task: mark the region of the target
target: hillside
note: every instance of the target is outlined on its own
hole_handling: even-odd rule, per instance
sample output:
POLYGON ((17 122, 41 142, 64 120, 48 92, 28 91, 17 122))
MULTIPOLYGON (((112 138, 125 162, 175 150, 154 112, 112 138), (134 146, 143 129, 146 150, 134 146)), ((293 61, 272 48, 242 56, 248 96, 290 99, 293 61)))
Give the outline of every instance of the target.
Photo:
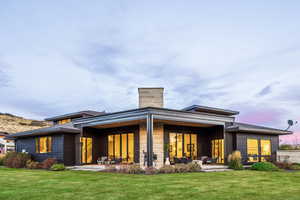
POLYGON ((6 113, 0 113, 0 132, 6 132, 10 134, 18 132, 31 130, 41 128, 46 127, 50 125, 48 122, 35 120, 27 119, 21 117, 6 113))

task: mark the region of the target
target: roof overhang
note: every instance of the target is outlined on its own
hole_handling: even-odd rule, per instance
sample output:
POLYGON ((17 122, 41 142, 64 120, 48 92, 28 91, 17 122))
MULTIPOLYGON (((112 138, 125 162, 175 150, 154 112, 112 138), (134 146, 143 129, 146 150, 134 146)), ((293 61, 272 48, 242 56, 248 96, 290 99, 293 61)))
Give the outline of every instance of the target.
POLYGON ((134 121, 145 120, 150 113, 154 120, 164 120, 182 122, 194 123, 214 125, 225 125, 226 122, 233 122, 235 117, 224 116, 209 114, 197 113, 186 111, 168 109, 162 108, 158 108, 148 107, 144 108, 113 113, 106 114, 99 116, 74 120, 73 122, 75 126, 82 127, 90 127, 103 125, 108 124, 125 122, 134 121))
POLYGON ((29 131, 21 132, 9 135, 10 136, 5 137, 5 139, 11 140, 19 138, 35 136, 44 135, 54 134, 59 133, 80 133, 80 129, 67 127, 59 127, 54 126, 50 127, 38 129, 33 130, 29 131))
POLYGON ((244 127, 236 125, 228 127, 226 129, 227 132, 239 132, 250 133, 265 134, 282 135, 286 135, 294 133, 292 131, 288 131, 284 130, 268 128, 252 127, 244 127))
POLYGON ((55 121, 68 118, 75 118, 85 116, 89 116, 91 117, 103 114, 104 112, 88 111, 79 111, 81 112, 77 112, 65 114, 53 117, 47 118, 44 120, 49 121, 55 121))
POLYGON ((186 111, 191 111, 196 112, 209 113, 216 114, 220 115, 231 116, 239 114, 239 113, 240 112, 227 109, 224 109, 212 107, 196 105, 192 105, 192 106, 187 107, 181 110, 186 111))

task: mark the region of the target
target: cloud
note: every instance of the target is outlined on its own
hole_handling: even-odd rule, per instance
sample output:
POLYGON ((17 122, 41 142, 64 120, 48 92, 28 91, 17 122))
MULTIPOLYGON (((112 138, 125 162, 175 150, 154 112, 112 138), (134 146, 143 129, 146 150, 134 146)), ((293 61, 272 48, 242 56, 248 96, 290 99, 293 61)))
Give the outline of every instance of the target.
POLYGON ((258 96, 263 96, 267 95, 271 93, 273 88, 276 84, 280 84, 280 82, 276 82, 272 83, 263 88, 257 95, 258 96))
POLYGON ((1 59, 9 68, 0 64, 0 84, 7 86, 1 88, 0 111, 19 113, 24 116, 44 117, 87 109, 114 111, 137 108, 137 87, 165 87, 165 107, 180 109, 193 104, 197 104, 237 110, 241 112, 237 120, 280 128, 286 128, 286 119, 299 119, 300 101, 299 91, 300 55, 299 46, 300 22, 294 20, 299 18, 298 5, 272 3, 267 10, 261 8, 262 4, 257 2, 234 4, 233 10, 231 3, 215 4, 192 1, 188 4, 180 1, 164 2, 138 2, 132 3, 92 1, 88 3, 73 2, 72 9, 64 10, 70 4, 62 2, 41 3, 23 2, 7 3, 0 8, 0 26, 6 28, 1 31, 1 59))

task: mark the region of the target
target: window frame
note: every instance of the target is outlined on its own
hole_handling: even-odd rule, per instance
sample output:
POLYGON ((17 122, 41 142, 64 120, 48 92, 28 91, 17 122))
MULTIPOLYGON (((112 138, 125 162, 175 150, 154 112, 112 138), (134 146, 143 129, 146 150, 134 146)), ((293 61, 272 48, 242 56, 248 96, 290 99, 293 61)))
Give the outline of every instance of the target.
POLYGON ((35 153, 42 154, 52 153, 53 145, 53 140, 52 136, 38 136, 40 137, 36 137, 35 140, 35 153), (43 139, 46 138, 46 150, 45 152, 41 152, 41 139, 43 139))
POLYGON ((107 143, 108 141, 107 150, 109 159, 122 159, 122 163, 128 163, 126 164, 134 163, 135 161, 135 132, 133 131, 128 131, 130 132, 125 132, 111 133, 107 134, 107 143), (123 139, 126 140, 126 158, 123 158, 123 147, 124 143, 123 139), (134 149, 130 149, 129 135, 133 136, 132 137, 132 144, 131 144, 133 148, 134 149), (109 137, 111 137, 112 141, 112 149, 109 148, 111 148, 109 144, 109 137), (132 158, 130 157, 130 153, 132 153, 132 158), (112 153, 112 155, 109 154, 112 153), (111 149, 111 153, 110 151, 111 149), (118 149, 118 153, 117 151, 118 149))
POLYGON ((168 134, 169 141, 168 142, 169 146, 168 150, 169 158, 170 160, 174 160, 174 158, 184 158, 184 157, 192 159, 197 159, 198 153, 198 134, 193 132, 175 131, 169 131, 168 134), (174 145, 171 141, 171 135, 175 136, 174 139, 174 145), (193 136, 195 136, 195 144, 192 144, 193 141, 192 140, 193 136), (188 135, 189 141, 186 141, 186 135, 188 135), (178 142, 180 137, 180 142, 178 142), (177 154, 180 153, 180 155, 177 154), (186 155, 190 154, 189 155, 189 156, 186 155), (179 146, 177 145, 180 144, 179 146), (181 152, 180 150, 181 148, 181 152), (192 150, 193 148, 193 152, 192 150), (173 151, 174 149, 174 153, 173 151))

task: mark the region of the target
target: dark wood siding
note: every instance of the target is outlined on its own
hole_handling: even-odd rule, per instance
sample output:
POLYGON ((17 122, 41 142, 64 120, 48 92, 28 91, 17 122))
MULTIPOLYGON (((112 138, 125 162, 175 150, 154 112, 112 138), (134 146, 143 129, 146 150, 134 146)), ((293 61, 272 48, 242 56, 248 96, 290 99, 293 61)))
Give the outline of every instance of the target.
POLYGON ((64 164, 69 166, 74 165, 75 165, 75 138, 76 136, 72 134, 64 134, 64 164))
POLYGON ((64 135, 62 134, 58 134, 56 135, 51 135, 52 137, 52 152, 50 153, 36 153, 35 146, 35 141, 36 137, 20 138, 16 140, 16 150, 17 152, 21 152, 24 150, 30 154, 32 155, 33 159, 39 162, 41 162, 48 158, 53 158, 57 159, 58 162, 64 163, 64 135))
MULTIPOLYGON (((262 139, 267 139, 271 140, 271 147, 272 159, 276 160, 276 151, 278 150, 279 146, 279 136, 277 135, 268 135, 260 134, 242 133, 237 133, 236 136, 236 150, 238 150, 240 151, 242 155, 243 161, 245 164, 247 161, 247 139, 250 138, 261 140, 262 139)), ((259 146, 259 153, 260 151, 260 144, 259 146)))

